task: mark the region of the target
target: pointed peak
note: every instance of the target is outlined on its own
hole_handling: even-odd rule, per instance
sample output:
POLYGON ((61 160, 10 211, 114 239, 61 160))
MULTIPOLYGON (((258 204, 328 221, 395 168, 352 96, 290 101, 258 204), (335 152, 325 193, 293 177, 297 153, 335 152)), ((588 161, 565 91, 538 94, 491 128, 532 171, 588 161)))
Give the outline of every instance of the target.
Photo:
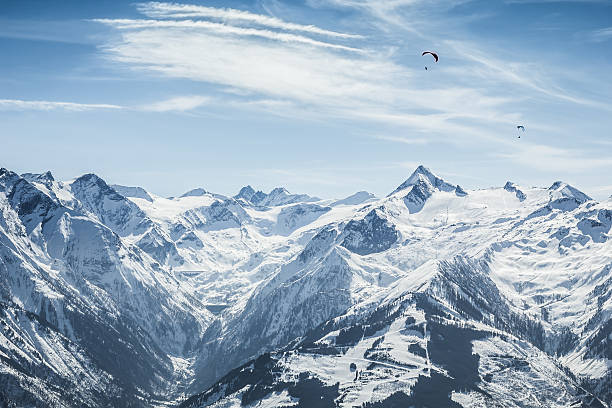
POLYGON ((517 185, 513 182, 509 181, 508 180, 504 186, 504 189, 508 191, 514 191, 517 187, 517 185))
POLYGON ((0 169, 0 191, 4 190, 5 189, 11 184, 15 183, 16 181, 21 179, 21 178, 18 174, 3 167, 1 168, 0 169))
POLYGON ((405 181, 393 191, 390 195, 392 195, 411 186, 420 185, 424 185, 430 188, 448 192, 455 191, 456 186, 446 182, 441 178, 437 176, 429 169, 423 165, 419 165, 407 180, 405 181))
POLYGON ((430 169, 420 164, 406 181, 410 184, 414 185, 420 180, 427 180, 432 181, 440 178, 435 175, 430 169))
POLYGON ((100 177, 93 173, 87 173, 83 175, 74 180, 73 183, 94 182, 100 182, 100 181, 104 182, 100 177))
POLYGON ((257 206, 276 206, 295 203, 297 202, 316 201, 321 199, 303 194, 291 194, 285 187, 277 187, 273 189, 267 194, 260 190, 256 191, 249 185, 242 188, 238 194, 234 198, 243 200, 247 203, 257 206))
POLYGON ((237 199, 242 199, 246 201, 250 201, 251 199, 256 193, 252 186, 248 185, 243 187, 242 187, 238 193, 233 198, 239 200, 237 199))
POLYGON ((290 194, 288 190, 283 187, 275 187, 269 194, 269 196, 274 196, 282 194, 290 194))
POLYGON ((569 184, 562 181, 555 181, 548 189, 551 195, 551 199, 564 198, 574 198, 581 202, 585 202, 593 199, 587 195, 569 184))
POLYGON ((250 184, 241 188, 238 194, 233 197, 234 199, 239 200, 243 200, 248 203, 255 204, 263 200, 267 195, 260 190, 256 191, 250 184))
POLYGON ((125 197, 123 196, 108 184, 107 184, 105 180, 93 173, 87 173, 74 180, 70 183, 73 192, 78 196, 82 193, 85 194, 86 191, 97 191, 97 194, 105 194, 113 197, 113 199, 125 199, 125 197))
POLYGON ((507 181, 505 185, 504 186, 504 190, 509 191, 507 192, 515 193, 515 195, 521 202, 525 200, 527 197, 525 193, 519 189, 517 185, 511 181, 507 181))
POLYGON ((89 188, 95 186, 99 189, 111 193, 111 189, 116 195, 117 193, 101 178, 93 173, 88 173, 79 177, 70 183, 73 187, 85 188, 89 188))
POLYGON ((547 189, 552 190, 558 190, 562 186, 566 184, 562 181, 556 181, 547 189))

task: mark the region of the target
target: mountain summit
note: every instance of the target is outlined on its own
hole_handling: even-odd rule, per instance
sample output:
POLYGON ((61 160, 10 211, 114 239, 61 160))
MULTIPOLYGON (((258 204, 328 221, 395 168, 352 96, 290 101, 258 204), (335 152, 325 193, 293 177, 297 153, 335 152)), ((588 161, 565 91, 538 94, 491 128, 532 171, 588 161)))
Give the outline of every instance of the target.
POLYGON ((424 166, 420 165, 407 180, 395 189, 388 197, 396 195, 405 194, 403 197, 405 203, 411 213, 417 212, 421 210, 428 198, 432 196, 434 192, 454 192, 458 197, 463 197, 469 194, 458 185, 453 185, 445 181, 441 178, 437 176, 424 166))
POLYGON ((320 199, 304 194, 291 194, 288 190, 283 187, 276 187, 267 194, 260 190, 256 192, 249 184, 240 190, 238 194, 233 197, 237 200, 243 200, 243 202, 260 207, 271 207, 297 203, 302 202, 317 201, 320 199))
POLYGON ((440 191, 444 191, 448 192, 453 191, 458 187, 449 183, 448 183, 441 178, 437 176, 429 169, 420 164, 409 178, 396 188, 389 196, 416 185, 423 184, 430 188, 428 190, 436 189, 440 191))
POLYGON ((592 200, 592 198, 576 188, 562 181, 556 181, 548 189, 551 193, 551 199, 558 198, 572 198, 576 200, 581 203, 592 200))

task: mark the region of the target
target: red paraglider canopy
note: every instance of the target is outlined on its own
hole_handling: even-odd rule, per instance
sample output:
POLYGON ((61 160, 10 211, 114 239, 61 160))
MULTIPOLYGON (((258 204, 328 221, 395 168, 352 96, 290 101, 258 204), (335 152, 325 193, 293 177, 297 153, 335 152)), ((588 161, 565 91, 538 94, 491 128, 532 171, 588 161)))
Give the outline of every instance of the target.
POLYGON ((434 52, 429 51, 425 51, 422 53, 422 57, 423 56, 427 54, 431 54, 434 58, 436 63, 439 59, 437 54, 434 52))

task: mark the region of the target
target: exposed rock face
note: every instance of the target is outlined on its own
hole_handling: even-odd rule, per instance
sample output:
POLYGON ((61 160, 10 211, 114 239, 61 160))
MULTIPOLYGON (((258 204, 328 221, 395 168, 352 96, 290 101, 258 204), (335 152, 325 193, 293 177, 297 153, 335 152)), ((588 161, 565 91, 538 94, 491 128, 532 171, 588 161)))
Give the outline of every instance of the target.
POLYGON ((525 194, 513 183, 509 181, 505 184, 504 189, 509 192, 514 193, 515 193, 515 196, 521 201, 523 201, 527 198, 525 194))
POLYGON ((391 223, 376 210, 371 210, 362 220, 351 220, 344 229, 344 239, 341 245, 351 251, 361 255, 366 255, 381 252, 390 248, 399 239, 399 233, 392 223, 391 223))

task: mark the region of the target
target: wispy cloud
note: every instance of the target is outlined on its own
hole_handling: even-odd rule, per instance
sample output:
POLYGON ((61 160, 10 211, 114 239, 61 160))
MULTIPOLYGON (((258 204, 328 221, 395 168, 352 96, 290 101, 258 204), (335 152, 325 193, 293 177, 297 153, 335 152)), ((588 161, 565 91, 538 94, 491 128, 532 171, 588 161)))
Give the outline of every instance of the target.
POLYGON ((612 27, 606 27, 608 28, 604 28, 592 31, 588 36, 590 40, 597 42, 601 42, 606 41, 612 39, 612 27))
POLYGON ((505 3, 510 4, 521 4, 542 3, 609 3, 609 0, 505 0, 505 3))
POLYGON ((521 86, 546 96, 575 104, 588 106, 606 110, 612 110, 612 105, 602 102, 589 99, 574 95, 560 87, 555 82, 545 78, 534 64, 528 64, 504 60, 479 50, 480 47, 475 47, 465 42, 457 41, 445 41, 456 53, 467 59, 477 63, 486 69, 482 70, 471 70, 472 75, 479 75, 488 79, 497 82, 503 81, 521 86))
POLYGON ((591 152, 582 151, 577 149, 568 149, 551 146, 535 144, 518 146, 513 152, 497 154, 498 157, 511 160, 524 166, 546 172, 581 172, 601 168, 612 168, 612 158, 598 156, 591 152))
MULTIPOLYGON (((562 101, 608 111, 612 111, 612 104, 599 100, 587 98, 564 89, 555 79, 558 78, 558 67, 547 67, 541 60, 536 64, 501 57, 499 52, 482 41, 471 42, 462 38, 466 34, 460 29, 447 28, 460 26, 459 22, 463 20, 464 26, 468 18, 481 18, 488 14, 465 16, 461 17, 453 14, 452 19, 444 14, 454 8, 473 2, 473 0, 392 0, 388 1, 366 0, 309 0, 314 5, 333 5, 361 10, 373 17, 394 25, 398 29, 413 33, 423 41, 440 46, 452 57, 455 68, 456 79, 459 83, 464 76, 479 76, 493 84, 505 83, 520 86, 542 96, 562 101)), ((606 28, 590 34, 592 39, 602 41, 612 37, 612 28, 606 28)), ((612 3, 607 0, 516 0, 516 2, 585 2, 612 3)), ((448 68, 449 73, 453 70, 448 68)))
POLYGON ((182 112, 191 111, 210 103, 212 99, 210 97, 194 95, 192 96, 183 96, 175 97, 165 100, 141 106, 138 109, 145 111, 156 112, 182 112))
POLYGON ((46 101, 33 101, 9 99, 0 99, 0 110, 30 110, 49 111, 54 110, 77 111, 81 111, 98 110, 102 109, 106 110, 110 109, 115 110, 124 108, 122 106, 109 104, 88 104, 68 102, 46 101))
POLYGON ((383 135, 376 135, 375 139, 394 142, 411 145, 423 145, 431 143, 431 139, 423 138, 413 138, 397 136, 383 135))
MULTIPOLYGON (((398 130, 375 138, 400 144, 419 145, 443 143, 461 148, 483 142, 489 147, 487 154, 529 167, 551 171, 578 171, 611 165, 606 158, 590 158, 568 150, 542 145, 517 144, 512 129, 524 119, 516 107, 525 98, 559 101, 610 110, 607 104, 576 96, 556 85, 543 67, 518 61, 508 61, 483 46, 464 40, 435 40, 457 71, 441 66, 435 70, 435 81, 427 71, 396 61, 393 51, 368 39, 327 34, 325 41, 313 36, 323 34, 290 23, 267 16, 227 9, 163 3, 147 3, 138 7, 149 19, 96 20, 114 28, 119 37, 102 48, 107 58, 136 70, 216 85, 222 96, 214 101, 194 98, 176 98, 150 105, 146 110, 162 112, 197 109, 205 104, 213 105, 221 100, 224 106, 263 111, 284 117, 347 119, 394 126, 398 130)), ((358 8, 387 23, 407 25, 406 15, 414 16, 415 25, 433 11, 456 6, 469 0, 442 1, 404 0, 381 2, 370 0, 329 0, 335 5, 358 8)), ((550 126, 531 120, 529 129, 551 132, 550 126)))
MULTIPOLYGON (((161 17, 173 19, 106 19, 95 20, 117 29, 120 38, 103 46, 105 57, 138 70, 143 70, 174 78, 181 78, 218 85, 222 89, 231 89, 235 98, 227 103, 245 108, 262 109, 285 116, 298 115, 303 117, 315 112, 321 117, 336 117, 398 124, 424 132, 452 132, 454 138, 469 133, 478 137, 478 133, 460 121, 480 121, 484 123, 511 124, 518 115, 504 109, 512 98, 489 95, 486 90, 454 85, 450 86, 448 82, 425 83, 420 65, 418 70, 396 63, 386 47, 375 47, 368 41, 351 38, 350 46, 341 38, 329 36, 327 41, 281 31, 232 25, 246 21, 257 21, 269 28, 273 25, 267 16, 233 10, 155 3, 146 3, 141 9, 150 17, 161 17), (204 17, 224 17, 224 23, 192 20, 194 13, 204 17), (245 18, 229 18, 227 13, 245 18), (185 16, 186 20, 177 20, 178 16, 185 16)), ((306 35, 316 33, 302 30, 306 35)))
POLYGON ((282 20, 274 17, 257 14, 246 11, 228 8, 218 8, 195 5, 157 2, 139 3, 138 10, 145 15, 152 18, 195 18, 200 17, 230 21, 245 22, 288 31, 295 31, 341 38, 362 38, 362 35, 344 33, 328 30, 312 25, 305 25, 288 22, 282 20))
POLYGON ((57 101, 45 101, 39 100, 35 101, 27 100, 5 99, 0 99, 0 111, 49 111, 60 110, 74 112, 78 112, 98 110, 124 110, 146 112, 182 112, 191 111, 211 103, 212 98, 206 96, 190 95, 188 96, 180 96, 147 104, 134 106, 124 106, 112 104, 92 104, 57 101))
POLYGON ((387 30, 387 27, 376 24, 376 19, 382 21, 386 24, 392 24, 394 28, 413 33, 423 36, 420 28, 422 21, 427 20, 428 15, 435 14, 452 9, 460 5, 470 2, 474 0, 388 0, 384 1, 376 0, 309 0, 309 3, 315 6, 330 5, 348 8, 358 9, 368 14, 372 15, 375 19, 372 23, 376 25, 383 30, 387 30))
POLYGON ((364 52, 356 48, 343 45, 320 41, 304 36, 292 34, 252 28, 237 27, 224 24, 205 21, 181 20, 155 20, 133 19, 96 19, 94 21, 125 30, 147 29, 148 28, 184 29, 204 30, 221 34, 228 34, 240 36, 254 36, 284 42, 293 42, 306 44, 314 46, 330 48, 354 52, 364 52))

